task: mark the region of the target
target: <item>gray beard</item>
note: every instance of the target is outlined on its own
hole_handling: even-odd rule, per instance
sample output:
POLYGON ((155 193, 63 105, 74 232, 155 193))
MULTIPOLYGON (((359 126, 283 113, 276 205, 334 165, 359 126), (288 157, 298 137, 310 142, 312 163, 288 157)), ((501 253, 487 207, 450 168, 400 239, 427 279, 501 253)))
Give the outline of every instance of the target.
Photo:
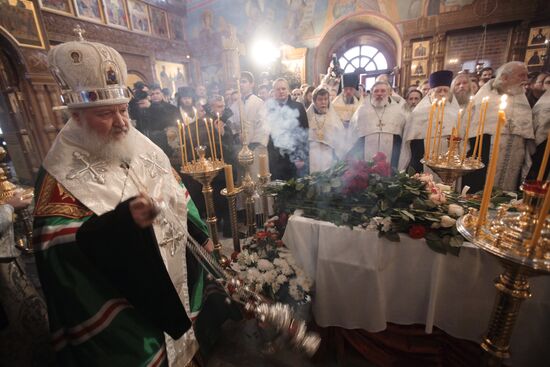
POLYGON ((456 98, 459 105, 462 106, 467 104, 471 95, 471 93, 467 92, 459 92, 461 93, 456 93, 454 94, 456 98))
POLYGON ((384 107, 385 103, 385 101, 383 100, 381 101, 377 101, 373 99, 371 101, 372 106, 376 108, 379 108, 384 107))
POLYGON ((132 143, 131 137, 138 132, 130 123, 128 126, 128 131, 124 137, 119 140, 115 140, 110 137, 104 137, 100 136, 88 126, 84 119, 82 125, 77 124, 76 121, 71 121, 74 125, 69 138, 82 148, 92 156, 103 160, 129 163, 138 152, 137 148, 132 143))

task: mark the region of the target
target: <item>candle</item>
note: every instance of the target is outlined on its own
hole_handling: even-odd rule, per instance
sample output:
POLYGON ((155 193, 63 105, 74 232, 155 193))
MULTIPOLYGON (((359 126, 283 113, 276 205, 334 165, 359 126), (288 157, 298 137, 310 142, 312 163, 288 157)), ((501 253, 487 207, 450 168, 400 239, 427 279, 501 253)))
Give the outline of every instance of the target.
POLYGON ((211 138, 210 130, 209 126, 208 121, 205 117, 204 119, 202 119, 205 125, 208 139, 208 141, 210 152, 211 159, 214 160, 215 158, 213 151, 213 146, 211 138))
POLYGON ((545 179, 544 175, 548 161, 550 153, 550 132, 549 132, 547 137, 547 141, 546 145, 542 162, 538 173, 537 180, 541 181, 545 179))
POLYGON ((229 165, 229 164, 224 166, 224 170, 226 183, 227 194, 228 192, 229 194, 233 192, 235 190, 233 176, 232 165, 229 165))
POLYGON ((543 204, 538 216, 537 222, 532 238, 528 243, 532 246, 536 246, 540 238, 542 228, 545 224, 548 212, 550 209, 550 188, 548 188, 545 195, 543 204))
POLYGON ((470 129, 471 115, 473 104, 473 96, 471 96, 470 99, 468 106, 468 112, 467 123, 464 138, 463 149, 461 157, 461 163, 463 163, 465 159, 468 139, 469 129, 470 129))
POLYGON ((476 134, 476 136, 472 158, 476 159, 477 151, 478 149, 480 136, 483 113, 483 108, 485 101, 487 97, 484 97, 481 102, 480 107, 478 123, 476 134))
POLYGON ((460 131, 461 121, 461 117, 463 109, 461 109, 463 108, 459 109, 458 114, 456 130, 458 132, 460 131))
POLYGON ((218 136, 220 151, 221 161, 224 162, 224 156, 223 151, 222 138, 220 121, 220 117, 219 113, 217 113, 218 131, 218 136))
MULTIPOLYGON (((431 155, 430 159, 434 160, 436 149, 436 145, 437 137, 439 132, 440 120, 440 115, 441 101, 436 101, 435 118, 436 118, 435 123, 435 129, 433 137, 433 146, 431 149, 431 155)), ((430 145, 432 143, 430 140, 430 145)))
POLYGON ((498 113, 497 129, 495 135, 491 156, 488 169, 488 172, 484 188, 477 225, 478 231, 485 222, 494 182, 498 160, 500 139, 501 131, 506 119, 504 110, 506 107, 506 102, 507 96, 503 95, 501 98, 501 102, 498 113))
POLYGON ((193 142, 192 137, 190 126, 190 119, 186 114, 184 120, 184 121, 186 124, 188 132, 188 136, 190 141, 192 157, 193 159, 193 163, 195 160, 195 151, 193 142))
POLYGON ((437 154, 436 158, 439 158, 440 149, 442 134, 444 119, 444 112, 446 100, 445 97, 443 97, 440 103, 441 103, 440 116, 440 128, 438 136, 437 145, 437 149, 436 147, 437 154))
POLYGON ((483 142, 484 128, 486 117, 487 110, 488 104, 488 97, 483 108, 483 117, 481 127, 480 139, 479 146, 479 152, 477 160, 480 161, 481 161, 482 153, 483 142))
POLYGON ((433 117, 434 111, 436 107, 436 101, 433 101, 432 104, 429 114, 429 118, 426 135, 426 139, 425 150, 424 159, 426 162, 429 158, 431 134, 433 122, 433 117))
POLYGON ((453 151, 454 149, 455 142, 455 138, 457 135, 457 131, 456 127, 453 127, 452 130, 451 137, 450 137, 448 150, 447 157, 447 165, 450 165, 451 160, 453 151))
POLYGON ((184 136, 184 130, 180 120, 178 118, 177 122, 179 139, 181 155, 182 162, 182 166, 184 166, 187 164, 186 149, 186 144, 183 134, 184 136))
POLYGON ((260 154, 259 157, 259 172, 260 176, 267 176, 269 173, 268 166, 267 155, 265 154, 260 154))
POLYGON ((215 132, 214 128, 213 119, 209 119, 210 123, 211 132, 212 138, 212 144, 214 152, 214 159, 217 160, 217 149, 215 139, 215 132))
POLYGON ((193 107, 194 114, 195 118, 195 126, 196 134, 197 146, 198 148, 201 144, 200 143, 199 134, 198 119, 198 115, 197 111, 195 107, 193 107))

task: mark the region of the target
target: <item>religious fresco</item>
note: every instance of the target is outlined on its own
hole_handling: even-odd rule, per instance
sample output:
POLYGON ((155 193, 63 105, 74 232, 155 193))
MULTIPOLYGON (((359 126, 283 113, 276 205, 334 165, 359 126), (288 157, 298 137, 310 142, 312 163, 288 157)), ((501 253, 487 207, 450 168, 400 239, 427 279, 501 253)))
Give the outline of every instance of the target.
POLYGON ((185 31, 183 18, 177 15, 171 14, 169 12, 168 16, 169 26, 170 38, 179 41, 185 41, 185 31))
POLYGON ((107 24, 124 28, 128 28, 129 24, 126 6, 124 0, 103 0, 107 24))
POLYGON ((79 17, 84 18, 91 21, 102 22, 103 18, 100 1, 98 0, 75 0, 76 6, 76 12, 79 17))
POLYGON ((185 68, 183 64, 157 60, 155 63, 155 75, 156 81, 160 84, 161 88, 168 88, 170 91, 170 95, 172 95, 176 92, 178 88, 187 85, 187 79, 185 75, 185 68))
POLYGON ((132 29, 139 32, 146 33, 151 33, 150 27, 148 11, 148 6, 144 3, 134 0, 128 0, 128 10, 131 22, 132 29))
POLYGON ((40 4, 43 9, 54 12, 67 15, 73 15, 72 1, 68 0, 40 0, 40 4))
POLYGON ((33 2, 26 0, 0 0, 0 24, 3 24, 0 27, 13 36, 19 45, 22 46, 37 48, 43 48, 45 47, 42 33, 39 24, 33 2))
POLYGON ((153 7, 149 7, 151 19, 151 27, 154 35, 167 38, 169 37, 168 29, 168 25, 167 21, 166 12, 160 9, 153 7))

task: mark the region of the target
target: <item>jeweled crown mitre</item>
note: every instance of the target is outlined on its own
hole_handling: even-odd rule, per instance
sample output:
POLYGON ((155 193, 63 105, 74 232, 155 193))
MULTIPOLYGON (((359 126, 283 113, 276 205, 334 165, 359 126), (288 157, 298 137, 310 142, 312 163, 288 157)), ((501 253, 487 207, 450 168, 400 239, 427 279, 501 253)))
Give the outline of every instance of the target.
POLYGON ((130 100, 131 95, 126 87, 127 73, 126 63, 120 54, 112 48, 103 44, 84 40, 81 30, 78 26, 75 30, 80 40, 63 43, 52 48, 48 54, 48 62, 51 71, 62 92, 61 99, 66 106, 74 108, 99 106, 126 103, 130 100))

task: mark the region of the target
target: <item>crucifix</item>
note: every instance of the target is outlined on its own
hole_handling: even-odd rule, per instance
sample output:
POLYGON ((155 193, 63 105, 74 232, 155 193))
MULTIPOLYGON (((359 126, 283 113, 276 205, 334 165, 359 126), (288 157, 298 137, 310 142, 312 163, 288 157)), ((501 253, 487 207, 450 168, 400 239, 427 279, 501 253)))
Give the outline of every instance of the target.
POLYGON ((156 160, 156 152, 154 152, 148 155, 143 154, 139 156, 145 163, 145 164, 150 171, 149 171, 151 178, 152 178, 156 177, 159 172, 164 174, 168 173, 156 160))
POLYGON ((106 170, 106 161, 89 162, 89 156, 80 152, 76 151, 73 154, 74 159, 82 163, 84 167, 71 170, 66 177, 71 180, 77 178, 79 178, 87 173, 89 173, 93 180, 101 184, 105 183, 104 173, 106 170))

